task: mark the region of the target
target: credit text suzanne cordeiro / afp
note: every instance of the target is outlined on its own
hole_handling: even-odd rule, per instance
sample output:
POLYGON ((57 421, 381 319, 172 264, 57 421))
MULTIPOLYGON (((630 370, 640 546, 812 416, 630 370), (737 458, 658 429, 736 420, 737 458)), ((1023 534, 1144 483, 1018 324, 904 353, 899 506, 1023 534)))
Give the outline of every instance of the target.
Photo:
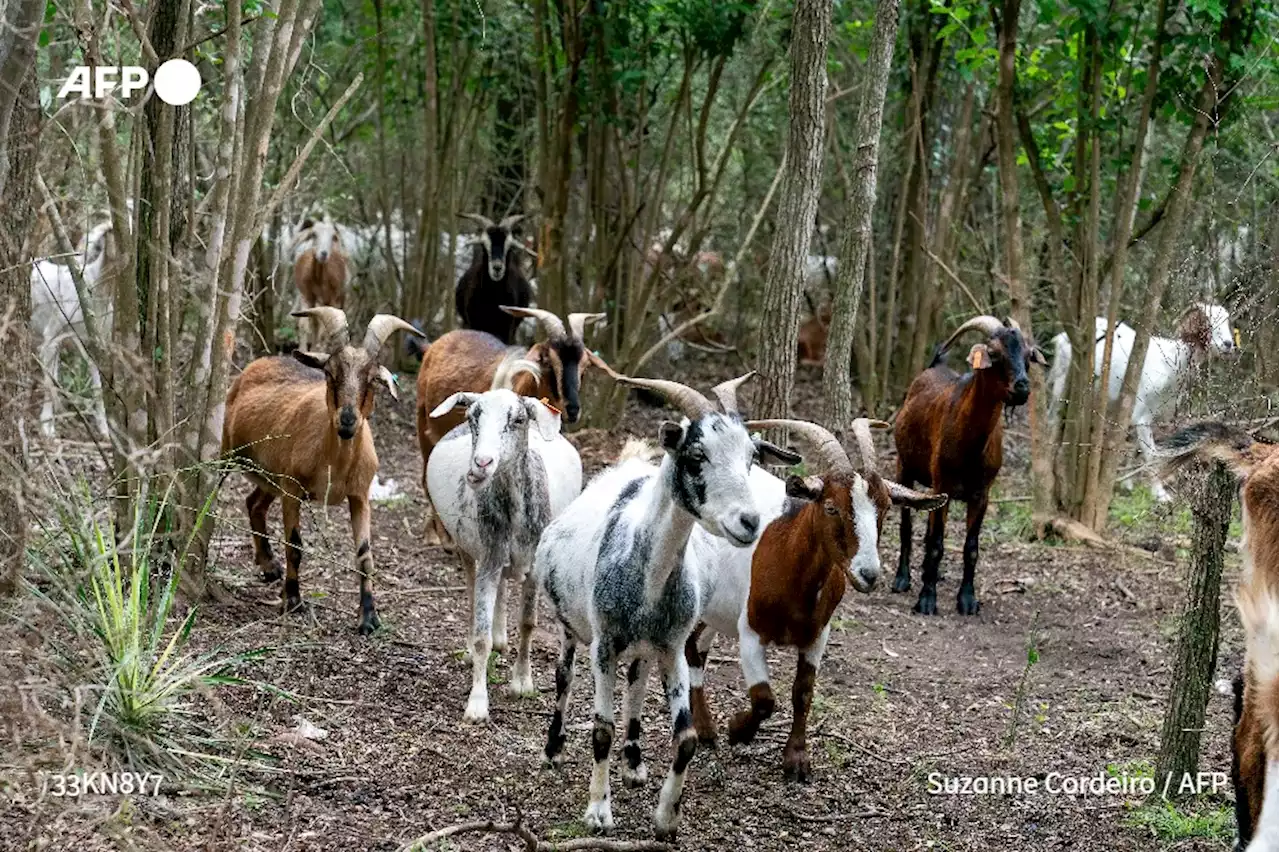
POLYGON ((950 776, 940 772, 931 772, 927 778, 927 789, 930 795, 986 796, 1033 795, 1149 796, 1159 789, 1162 795, 1224 791, 1231 785, 1227 772, 1186 773, 1180 778, 1170 775, 1161 785, 1150 775, 1115 774, 1101 770, 1093 775, 1074 775, 1053 771, 1037 775, 960 775, 950 776))

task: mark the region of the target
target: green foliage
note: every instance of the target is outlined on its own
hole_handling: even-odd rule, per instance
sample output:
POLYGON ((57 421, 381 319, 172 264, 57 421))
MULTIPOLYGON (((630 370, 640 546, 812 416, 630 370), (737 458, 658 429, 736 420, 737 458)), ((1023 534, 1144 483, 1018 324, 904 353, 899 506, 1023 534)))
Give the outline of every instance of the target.
POLYGON ((1166 843, 1177 843, 1196 838, 1217 841, 1228 849, 1234 839, 1235 821, 1230 807, 1224 804, 1203 802, 1176 806, 1168 800, 1158 800, 1139 807, 1126 816, 1126 823, 1133 827, 1147 830, 1151 835, 1166 843))

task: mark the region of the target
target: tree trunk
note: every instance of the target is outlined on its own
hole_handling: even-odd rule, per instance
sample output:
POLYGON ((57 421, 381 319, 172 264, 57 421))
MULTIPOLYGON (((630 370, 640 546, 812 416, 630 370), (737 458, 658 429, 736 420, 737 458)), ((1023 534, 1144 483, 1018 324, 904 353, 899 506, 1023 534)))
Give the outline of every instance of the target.
MULTIPOLYGON (((880 131, 890 68, 898 26, 900 0, 879 0, 865 74, 864 93, 858 117, 851 168, 853 186, 839 250, 838 269, 823 381, 826 409, 824 413, 825 425, 838 434, 846 428, 853 416, 850 358, 873 236, 873 217, 876 195, 880 131)), ((860 353, 860 358, 869 358, 869 352, 860 353)), ((866 321, 877 322, 872 313, 866 321)))
POLYGON ((775 233, 766 274, 763 316, 770 318, 760 326, 759 369, 761 375, 755 409, 759 417, 790 417, 790 400, 796 366, 799 325, 803 302, 804 265, 814 228, 822 171, 824 146, 827 48, 832 26, 832 0, 797 0, 794 10, 790 59, 789 125, 786 166, 777 218, 779 226, 775 233))
POLYGON ((21 355, 0 359, 0 394, 6 401, 0 409, 0 596, 14 593, 19 586, 24 561, 28 521, 25 505, 26 459, 21 440, 22 430, 32 429, 29 400, 33 381, 30 288, 30 269, 24 244, 35 219, 33 196, 40 118, 33 50, 44 2, 12 3, 0 19, 6 31, 0 38, 0 151, 0 255, 0 350, 21 355))
POLYGON ((1186 596, 1175 655, 1168 708, 1164 720, 1155 778, 1162 789, 1166 779, 1172 779, 1167 789, 1173 794, 1185 774, 1197 772, 1201 736, 1217 658, 1219 634, 1219 604, 1224 548, 1236 485, 1235 478, 1222 462, 1214 462, 1196 489, 1192 504, 1194 522, 1191 563, 1188 567, 1186 596))

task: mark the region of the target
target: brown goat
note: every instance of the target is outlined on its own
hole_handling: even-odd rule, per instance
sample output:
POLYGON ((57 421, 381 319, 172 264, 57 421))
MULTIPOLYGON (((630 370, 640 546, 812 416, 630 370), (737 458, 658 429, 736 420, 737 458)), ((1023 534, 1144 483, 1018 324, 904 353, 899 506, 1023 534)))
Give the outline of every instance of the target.
MULTIPOLYGON (((338 229, 329 217, 317 222, 307 218, 292 243, 295 250, 302 246, 309 246, 296 259, 293 272, 295 285, 299 292, 304 309, 325 306, 342 309, 344 305, 349 266, 349 259, 343 250, 338 229)), ((304 318, 300 323, 299 347, 305 350, 314 348, 318 343, 319 332, 315 322, 304 318)))
MULTIPOLYGON (((792 693, 793 719, 783 758, 785 775, 804 781, 811 773, 805 733, 814 685, 829 634, 829 622, 850 583, 860 592, 870 592, 881 574, 877 540, 891 505, 930 510, 946 502, 947 495, 919 493, 884 480, 878 472, 870 427, 889 425, 860 418, 852 424, 863 464, 856 469, 834 435, 816 424, 792 420, 748 421, 748 429, 785 428, 805 446, 805 460, 823 475, 786 480, 784 503, 778 504, 780 482, 766 475, 753 475, 757 506, 774 505, 782 512, 767 525, 752 553, 743 558, 726 546, 716 548, 721 564, 705 566, 712 589, 703 614, 704 625, 686 642, 685 655, 691 669, 691 709, 700 740, 714 742, 715 726, 705 695, 702 674, 713 631, 736 632, 751 706, 732 717, 729 727, 730 744, 750 742, 776 707, 763 648, 769 645, 795 648, 799 651, 792 693)), ((703 548, 691 545, 695 557, 703 548)))
MULTIPOLYGON (((505 306, 501 309, 516 318, 531 317, 538 320, 547 338, 527 349, 505 346, 495 335, 473 330, 455 330, 437 339, 425 350, 417 379, 417 433, 423 460, 423 486, 426 491, 425 471, 433 448, 449 431, 464 421, 465 414, 457 409, 435 419, 428 414, 455 392, 485 392, 495 385, 495 374, 509 370, 518 360, 526 360, 538 366, 538 375, 520 369, 510 379, 510 386, 517 394, 544 399, 563 412, 566 422, 576 422, 580 412, 579 390, 582 373, 587 364, 598 365, 603 363, 585 347, 584 338, 586 323, 603 320, 607 314, 572 313, 567 316, 567 325, 551 312, 535 308, 520 308, 505 306)), ((432 532, 443 540, 442 532, 429 511, 432 532)))
MULTIPOLYGON (((1003 458, 1003 414, 1005 407, 1026 404, 1031 390, 1026 368, 1033 362, 1044 367, 1045 359, 1011 318, 1002 323, 994 317, 982 315, 966 321, 937 350, 930 366, 913 380, 896 420, 894 436, 898 454, 897 481, 908 488, 918 482, 967 503, 966 536, 963 553, 963 576, 956 604, 960 614, 976 615, 980 605, 974 594, 974 580, 980 531, 988 503, 988 492, 1001 467, 1003 458), (963 333, 981 331, 987 340, 973 345, 967 359, 972 371, 961 376, 943 362, 947 350, 963 333)), ((931 513, 925 540, 922 589, 914 610, 924 615, 936 614, 936 589, 948 508, 945 504, 931 513)), ((900 555, 893 590, 900 593, 910 589, 911 515, 907 509, 902 510, 900 555)))
POLYGON ((827 299, 820 308, 814 309, 811 302, 811 317, 800 326, 798 342, 798 359, 801 364, 819 365, 824 362, 826 355, 828 335, 833 312, 832 300, 827 299))
POLYGON ((1167 467, 1176 468, 1197 457, 1222 460, 1242 478, 1243 563, 1235 596, 1245 635, 1244 665, 1235 682, 1232 778, 1235 786, 1239 849, 1274 850, 1280 846, 1280 679, 1280 457, 1280 446, 1257 443, 1246 433, 1212 420, 1185 427, 1161 444, 1161 454, 1170 458, 1167 467))
POLYGON ((277 496, 282 500, 286 561, 282 603, 285 612, 302 608, 298 575, 301 558, 300 513, 302 500, 335 504, 344 499, 348 501, 360 590, 359 633, 367 635, 380 625, 372 596, 369 488, 379 465, 368 420, 374 408, 373 382, 382 380, 395 398, 393 375, 376 361, 382 344, 396 329, 418 333, 411 325, 391 315, 377 315, 370 321, 362 346, 350 346, 345 314, 334 307, 317 307, 294 312, 295 317, 315 320, 328 346, 318 352, 296 350, 292 357, 274 356, 256 359, 234 380, 227 397, 222 442, 223 456, 241 462, 245 475, 255 487, 246 502, 257 564, 266 583, 281 577, 281 566, 273 556, 266 528, 266 513, 277 496))

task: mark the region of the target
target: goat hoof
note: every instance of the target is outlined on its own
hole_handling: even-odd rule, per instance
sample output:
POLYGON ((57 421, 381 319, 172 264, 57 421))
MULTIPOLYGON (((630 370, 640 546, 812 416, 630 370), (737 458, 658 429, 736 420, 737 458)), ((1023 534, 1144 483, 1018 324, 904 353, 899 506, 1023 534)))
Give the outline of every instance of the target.
POLYGON ((921 594, 913 609, 914 612, 924 615, 937 615, 936 594, 921 594))
POLYGON ((788 750, 784 754, 783 767, 784 777, 788 780, 803 783, 808 781, 811 776, 811 763, 807 750, 788 750))
POLYGON ((369 636, 381 627, 380 619, 376 612, 370 612, 362 617, 358 627, 358 631, 361 636, 369 636))
POLYGON ((282 610, 284 614, 293 613, 300 613, 305 612, 306 606, 299 596, 290 596, 285 599, 282 606, 282 610))
POLYGON ((753 741, 756 732, 750 724, 752 717, 751 711, 741 711, 731 719, 729 726, 729 745, 747 744, 753 741))
POLYGON ((277 561, 273 559, 267 567, 262 568, 261 579, 262 583, 272 583, 281 579, 283 575, 283 566, 277 561))
POLYGON ((977 615, 980 609, 980 603, 972 594, 966 595, 961 594, 957 599, 957 610, 959 614, 968 616, 977 615))
POLYGON ((598 802, 591 802, 583 817, 583 821, 589 830, 607 832, 612 831, 614 825, 610 803, 607 798, 598 802))
POLYGON ((643 762, 636 767, 624 766, 622 772, 622 779, 625 786, 632 789, 636 789, 644 787, 647 782, 647 767, 643 762))
POLYGON ((711 748, 716 748, 718 743, 718 732, 713 728, 708 731, 698 731, 697 734, 700 746, 711 748))
POLYGON ((910 582, 909 577, 896 576, 891 589, 893 593, 902 593, 910 590, 910 582))

